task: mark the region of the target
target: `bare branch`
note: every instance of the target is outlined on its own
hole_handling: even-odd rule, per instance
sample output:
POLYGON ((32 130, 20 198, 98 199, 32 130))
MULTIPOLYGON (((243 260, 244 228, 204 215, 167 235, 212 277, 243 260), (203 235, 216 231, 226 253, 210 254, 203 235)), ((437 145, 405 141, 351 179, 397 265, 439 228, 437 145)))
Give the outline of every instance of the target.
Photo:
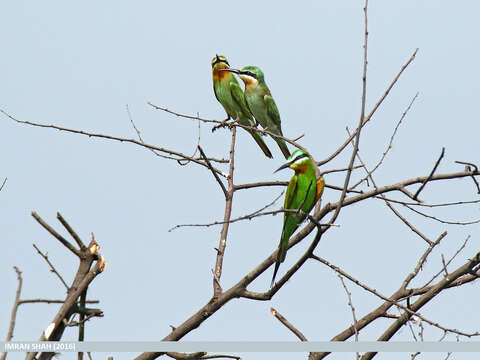
MULTIPOLYGON (((262 215, 275 214, 279 212, 283 212, 283 210, 276 211, 267 213, 261 213, 266 209, 274 205, 278 200, 284 193, 283 190, 272 202, 257 210, 249 214, 232 219, 228 221, 230 224, 238 221, 245 220, 250 220, 258 216, 262 215)), ((178 228, 185 227, 208 227, 216 225, 220 225, 225 223, 225 221, 215 221, 211 223, 201 224, 180 224, 173 227, 168 230, 170 232, 178 228)))
POLYGON ((34 244, 32 244, 33 246, 41 257, 45 260, 50 267, 51 270, 50 271, 56 275, 62 283, 68 292, 69 288, 67 284, 63 278, 55 268, 48 258, 47 254, 42 253, 40 249, 34 244))
MULTIPOLYGON (((416 55, 418 51, 418 47, 413 53, 406 63, 405 63, 389 85, 384 93, 374 106, 370 113, 366 116, 365 120, 362 124, 362 127, 370 120, 376 111, 382 103, 398 80, 404 71, 410 64, 414 60, 416 55)), ((342 152, 348 144, 352 141, 356 134, 359 130, 357 127, 357 130, 333 153, 325 159, 318 162, 317 165, 320 166, 330 161, 342 152)))
POLYGON ((31 215, 33 216, 38 223, 58 240, 69 250, 78 257, 81 257, 81 253, 69 242, 62 236, 58 233, 49 225, 34 211, 32 211, 31 215))
MULTIPOLYGON (((379 197, 384 199, 385 203, 394 214, 406 225, 414 232, 418 235, 430 245, 432 244, 432 241, 429 239, 415 227, 405 218, 392 206, 388 200, 386 200, 384 195, 383 194, 379 196, 379 197)), ((365 179, 370 179, 375 189, 379 189, 378 188, 374 180, 372 175, 373 171, 368 170, 359 153, 357 151, 357 157, 362 166, 366 172, 367 174, 365 179)), ((349 131, 347 127, 347 132, 349 131)))
POLYGON ((422 184, 416 192, 415 191, 414 198, 412 199, 417 200, 419 194, 422 190, 426 184, 432 177, 434 174, 443 157, 444 157, 445 149, 446 148, 442 147, 442 151, 431 172, 427 178, 422 184))
POLYGON ((207 354, 206 352, 185 353, 174 352, 167 352, 166 355, 174 359, 181 360, 197 360, 203 358, 203 356, 207 354))
MULTIPOLYGON (((457 250, 453 255, 444 265, 445 268, 450 264, 465 247, 470 238, 470 236, 469 234, 463 243, 457 250)), ((428 282, 423 285, 423 288, 425 288, 431 283, 441 274, 443 269, 442 269, 431 278, 428 282)))
POLYGON ((200 145, 197 146, 197 147, 202 157, 207 164, 208 167, 211 171, 216 181, 217 181, 221 188, 223 192, 226 199, 228 198, 228 193, 226 188, 222 181, 220 179, 218 175, 215 171, 213 167, 208 159, 200 145))
POLYGON ((64 218, 62 216, 58 211, 57 214, 57 218, 69 233, 74 239, 81 250, 85 250, 86 248, 85 244, 83 242, 77 234, 64 218))
POLYGON ((430 215, 427 214, 413 208, 409 205, 403 204, 405 207, 414 212, 422 216, 436 221, 444 224, 457 225, 463 225, 461 226, 475 224, 480 222, 480 219, 465 222, 455 221, 451 221, 443 220, 437 217, 430 215))
MULTIPOLYGON (((51 340, 51 335, 54 334, 57 328, 61 324, 63 324, 63 322, 81 294, 87 287, 93 279, 105 269, 106 265, 105 261, 103 256, 99 255, 98 260, 95 265, 83 278, 78 287, 74 288, 68 295, 64 303, 48 327, 44 331, 39 339, 41 341, 51 340)), ((28 360, 33 360, 37 353, 35 352, 29 352, 26 358, 28 360)))
MULTIPOLYGON (((146 144, 142 137, 140 131, 137 127, 130 112, 128 104, 126 106, 126 111, 129 119, 137 135, 137 137, 142 144, 146 144)), ((150 148, 148 148, 152 153, 159 157, 178 161, 177 159, 173 157, 160 154, 158 151, 150 148)))
MULTIPOLYGON (((18 123, 38 127, 55 129, 61 131, 82 135, 90 137, 107 139, 121 142, 130 143, 149 149, 157 150, 161 152, 167 153, 178 157, 179 158, 172 158, 177 161, 180 160, 187 160, 205 167, 208 167, 206 163, 195 158, 192 158, 186 155, 179 152, 164 148, 145 143, 141 141, 129 138, 125 138, 103 134, 88 132, 81 130, 71 129, 58 126, 55 125, 43 124, 27 121, 17 119, 5 112, 4 110, 0 109, 0 112, 12 120, 18 123)), ((226 176, 220 169, 214 168, 217 173, 221 176, 226 177, 226 176)), ((216 161, 216 159, 209 159, 212 161, 216 161)))
POLYGON ((428 257, 432 251, 441 241, 447 234, 446 230, 431 244, 420 258, 413 272, 408 275, 403 282, 401 286, 401 290, 402 288, 404 291, 413 278, 415 278, 420 270, 422 268, 428 257))
MULTIPOLYGON (((477 265, 480 263, 480 251, 474 257, 458 268, 458 269, 451 273, 449 277, 446 277, 441 280, 429 291, 412 304, 410 305, 409 309, 402 314, 399 319, 394 322, 378 339, 378 341, 388 341, 410 318, 414 312, 416 312, 428 302, 455 280, 468 273, 477 265)), ((362 358, 362 360, 368 360, 374 357, 376 353, 374 352, 366 353, 362 358)), ((469 334, 461 333, 465 336, 469 336, 480 335, 480 333, 469 334)), ((452 331, 451 328, 445 331, 452 331)))
MULTIPOLYGON (((15 326, 16 318, 18 307, 20 304, 20 298, 22 287, 23 280, 22 277, 22 272, 18 269, 19 268, 15 266, 13 267, 17 275, 18 284, 15 297, 14 304, 12 309, 9 328, 5 342, 11 341, 13 337, 14 330, 15 326)), ((0 360, 5 360, 7 355, 7 352, 3 352, 1 356, 0 355, 0 360)))
POLYGON ((211 123, 220 124, 223 122, 218 120, 200 118, 197 113, 197 116, 193 116, 179 113, 172 111, 167 108, 156 105, 150 102, 147 102, 147 104, 158 110, 160 110, 171 114, 181 118, 185 118, 194 120, 198 120, 205 123, 211 123))
MULTIPOLYGON (((350 308, 352 313, 353 321, 353 326, 355 334, 355 341, 358 341, 358 334, 357 323, 358 323, 355 312, 355 308, 354 308, 352 300, 351 293, 348 289, 344 281, 342 276, 339 274, 337 274, 347 295, 348 299, 348 305, 350 308)), ((358 358, 358 354, 357 352, 357 356, 358 358)))
POLYGON ((299 330, 292 324, 282 315, 276 310, 272 307, 271 306, 270 311, 283 325, 284 325, 291 331, 302 341, 308 341, 307 339, 300 330, 299 330))
POLYGON ((386 149, 383 153, 380 159, 371 171, 368 171, 366 176, 362 179, 359 180, 356 184, 351 187, 351 189, 353 189, 369 178, 369 176, 375 172, 383 162, 388 153, 393 146, 393 141, 397 133, 399 127, 412 106, 414 102, 418 96, 419 93, 417 92, 410 102, 408 106, 402 114, 401 118, 400 119, 397 123, 391 136, 390 139, 389 143, 386 149))
MULTIPOLYGON (((60 304, 65 302, 65 300, 55 299, 23 299, 19 301, 19 305, 24 304, 38 303, 55 304, 60 304)), ((99 300, 86 300, 85 303, 88 304, 98 304, 99 302, 99 300)))
POLYGON ((217 252, 216 262, 213 280, 214 297, 218 297, 222 293, 222 289, 220 285, 220 280, 222 272, 223 261, 226 243, 231 215, 233 196, 235 189, 233 181, 234 169, 234 163, 236 132, 236 128, 232 128, 232 135, 230 152, 229 173, 227 178, 228 182, 228 191, 226 195, 226 200, 224 218, 224 223, 222 227, 219 244, 217 252))
POLYGON ((7 176, 3 181, 0 187, 0 192, 2 190, 7 180, 7 176))
MULTIPOLYGON (((477 165, 474 164, 470 162, 456 161, 454 162, 456 163, 463 164, 467 166, 467 170, 470 171, 470 167, 471 165, 474 169, 474 171, 478 173, 478 169, 477 165)), ((480 186, 473 174, 471 175, 472 179, 474 182, 477 188, 477 193, 480 194, 480 186)))

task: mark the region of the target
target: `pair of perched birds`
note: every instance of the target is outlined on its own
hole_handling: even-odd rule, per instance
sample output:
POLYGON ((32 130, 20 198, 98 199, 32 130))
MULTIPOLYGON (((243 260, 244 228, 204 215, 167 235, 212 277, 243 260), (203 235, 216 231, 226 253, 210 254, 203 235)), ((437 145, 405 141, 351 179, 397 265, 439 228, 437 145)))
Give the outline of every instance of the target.
POLYGON ((247 66, 239 70, 231 68, 225 56, 216 55, 211 61, 214 93, 217 99, 221 104, 230 118, 242 125, 250 127, 246 129, 267 157, 272 158, 272 154, 262 138, 262 134, 254 129, 258 122, 264 129, 277 136, 272 136, 287 160, 277 171, 288 167, 296 171, 288 185, 284 203, 284 209, 298 211, 284 212, 284 222, 274 271, 271 284, 273 286, 280 263, 285 260, 289 239, 314 206, 323 193, 324 185, 323 177, 316 178, 315 166, 310 156, 306 151, 298 149, 291 154, 285 142, 282 138, 281 122, 278 109, 268 87, 266 85, 263 72, 257 66, 247 66), (238 75, 245 85, 245 91, 243 91, 233 73, 238 75))

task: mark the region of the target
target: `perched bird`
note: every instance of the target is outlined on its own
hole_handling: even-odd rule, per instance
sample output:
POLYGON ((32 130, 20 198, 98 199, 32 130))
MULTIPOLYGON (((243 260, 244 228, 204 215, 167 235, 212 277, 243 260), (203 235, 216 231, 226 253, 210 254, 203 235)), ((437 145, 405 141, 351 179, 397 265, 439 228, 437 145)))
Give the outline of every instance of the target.
MULTIPOLYGON (((268 87, 265 82, 263 73, 257 66, 246 66, 240 70, 234 69, 223 70, 226 71, 237 73, 244 83, 245 85, 245 97, 248 107, 255 118, 261 126, 276 135, 283 136, 281 128, 281 121, 278 109, 268 87)), ((290 153, 284 140, 276 137, 272 137, 277 143, 286 159, 290 158, 290 153)))
MULTIPOLYGON (((217 55, 212 60, 211 64, 212 66, 213 88, 216 97, 223 107, 228 115, 227 120, 230 118, 238 122, 242 125, 255 127, 255 123, 252 115, 245 102, 245 98, 242 90, 237 80, 233 74, 229 72, 220 70, 229 69, 229 64, 226 57, 217 55)), ((262 134, 253 130, 247 130, 251 135, 267 157, 272 158, 272 154, 265 143, 262 137, 262 134)))
POLYGON ((274 172, 288 167, 294 170, 295 172, 288 185, 284 203, 284 209, 301 209, 303 213, 297 212, 284 212, 284 222, 274 271, 271 284, 273 286, 276 274, 281 263, 285 260, 289 239, 322 195, 325 183, 322 175, 316 180, 315 166, 309 154, 305 150, 297 149, 292 153, 287 162, 274 172))

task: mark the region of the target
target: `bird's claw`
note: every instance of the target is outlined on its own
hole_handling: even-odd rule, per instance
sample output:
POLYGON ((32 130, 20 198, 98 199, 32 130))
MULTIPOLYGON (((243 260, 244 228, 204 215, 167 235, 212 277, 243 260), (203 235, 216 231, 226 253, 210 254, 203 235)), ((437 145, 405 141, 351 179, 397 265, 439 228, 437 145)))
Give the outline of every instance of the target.
POLYGON ((227 121, 230 119, 226 119, 222 121, 219 124, 214 126, 211 131, 212 131, 212 133, 216 131, 216 130, 220 128, 224 128, 228 126, 230 128, 232 128, 232 122, 227 121))

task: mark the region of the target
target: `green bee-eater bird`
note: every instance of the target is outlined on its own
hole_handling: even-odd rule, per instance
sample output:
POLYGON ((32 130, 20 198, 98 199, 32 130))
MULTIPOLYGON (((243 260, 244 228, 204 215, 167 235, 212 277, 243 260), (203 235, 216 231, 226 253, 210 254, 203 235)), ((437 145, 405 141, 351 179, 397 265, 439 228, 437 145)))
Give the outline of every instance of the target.
MULTIPOLYGON (((245 84, 245 89, 244 93, 246 102, 251 112, 260 125, 276 135, 283 136, 281 128, 281 121, 278 109, 269 89, 265 82, 263 73, 257 66, 246 66, 240 70, 230 69, 225 71, 236 72, 245 84)), ((286 159, 290 158, 290 153, 284 140, 276 137, 272 137, 277 143, 286 159)))
MULTIPOLYGON (((255 123, 252 115, 246 104, 243 92, 237 80, 233 74, 224 70, 229 69, 229 64, 226 57, 217 55, 211 60, 212 67, 213 87, 216 98, 221 104, 225 110, 229 118, 239 122, 242 125, 255 127, 255 123)), ((252 130, 247 130, 251 135, 267 157, 272 158, 272 155, 270 151, 262 138, 262 134, 252 130)))
POLYGON ((301 209, 303 214, 291 212, 284 212, 284 222, 274 271, 271 284, 273 286, 276 274, 281 263, 285 260, 289 239, 322 195, 325 183, 323 177, 316 178, 315 170, 315 166, 309 154, 305 150, 297 149, 292 153, 287 162, 278 169, 276 171, 289 167, 295 171, 294 175, 291 179, 288 185, 284 203, 284 209, 301 209))

